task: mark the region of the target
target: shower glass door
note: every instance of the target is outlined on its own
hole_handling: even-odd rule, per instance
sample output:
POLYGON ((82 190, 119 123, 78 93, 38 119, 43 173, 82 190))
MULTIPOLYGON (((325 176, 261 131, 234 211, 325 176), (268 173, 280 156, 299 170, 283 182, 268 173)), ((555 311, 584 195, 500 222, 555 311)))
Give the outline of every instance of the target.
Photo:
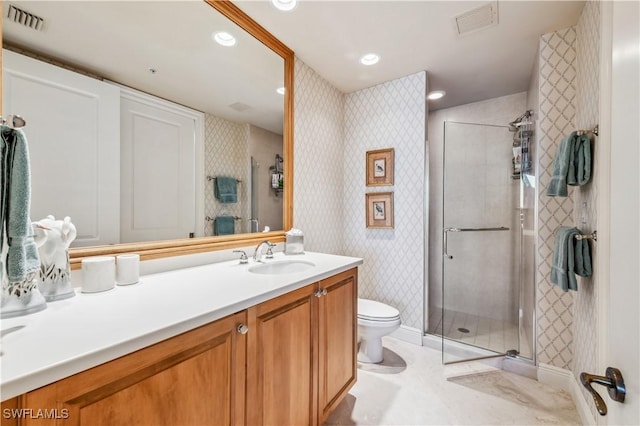
POLYGON ((442 301, 439 324, 434 327, 443 340, 443 363, 450 363, 515 353, 519 350, 520 230, 520 180, 514 177, 513 162, 513 135, 507 127, 445 121, 443 185, 443 228, 442 301))

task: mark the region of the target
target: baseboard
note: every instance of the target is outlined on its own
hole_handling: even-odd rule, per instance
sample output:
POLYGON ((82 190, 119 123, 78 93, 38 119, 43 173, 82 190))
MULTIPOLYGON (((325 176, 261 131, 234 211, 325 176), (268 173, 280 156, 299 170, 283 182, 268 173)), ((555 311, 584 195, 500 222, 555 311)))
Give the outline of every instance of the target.
POLYGON ((565 391, 570 394, 572 393, 571 382, 572 375, 571 371, 548 364, 541 363, 538 367, 538 381, 540 382, 565 391))
POLYGON ((395 331, 391 335, 391 336, 398 339, 415 345, 422 346, 423 344, 423 338, 422 331, 418 329, 402 325, 395 331))
POLYGON ((565 391, 570 394, 582 421, 583 425, 595 425, 596 421, 593 415, 590 407, 584 398, 581 391, 580 385, 578 381, 571 371, 546 364, 540 364, 538 367, 538 381, 542 383, 546 384, 565 391))
POLYGON ((589 404, 590 401, 585 400, 581 390, 582 386, 579 382, 577 378, 572 374, 571 383, 571 395, 573 400, 581 419, 583 425, 596 425, 596 419, 594 418, 592 409, 589 404))

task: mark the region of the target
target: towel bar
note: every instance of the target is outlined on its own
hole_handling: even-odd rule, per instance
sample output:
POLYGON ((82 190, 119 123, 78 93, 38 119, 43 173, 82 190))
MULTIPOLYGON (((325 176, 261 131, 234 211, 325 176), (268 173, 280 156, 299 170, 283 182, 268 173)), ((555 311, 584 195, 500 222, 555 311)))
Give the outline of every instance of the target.
MULTIPOLYGON (((207 221, 214 221, 215 219, 215 218, 208 216, 206 216, 205 219, 207 221)), ((242 218, 238 216, 234 216, 234 220, 241 220, 242 218)))
POLYGON ((21 128, 25 126, 26 125, 26 121, 21 116, 17 115, 1 116, 0 114, 0 124, 5 125, 14 129, 21 128))
MULTIPOLYGON (((218 178, 212 176, 208 176, 206 177, 207 181, 214 181, 218 178)), ((236 179, 237 184, 238 183, 242 183, 242 181, 238 179, 236 179)))
POLYGON ((585 130, 577 130, 577 134, 579 135, 586 134, 590 133, 596 136, 600 135, 599 134, 599 125, 596 125, 593 129, 585 130))
POLYGON ((594 231, 590 234, 580 234, 575 236, 576 240, 590 239, 594 241, 597 241, 597 231, 594 231))

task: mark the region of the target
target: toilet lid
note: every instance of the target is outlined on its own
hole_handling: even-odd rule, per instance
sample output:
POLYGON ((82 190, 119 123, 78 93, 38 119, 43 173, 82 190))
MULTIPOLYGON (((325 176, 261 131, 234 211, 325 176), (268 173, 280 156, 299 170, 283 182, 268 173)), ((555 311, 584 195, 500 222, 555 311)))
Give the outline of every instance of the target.
POLYGON ((392 307, 383 303, 366 299, 358 299, 358 318, 359 318, 371 321, 385 321, 394 320, 399 318, 399 311, 392 307))

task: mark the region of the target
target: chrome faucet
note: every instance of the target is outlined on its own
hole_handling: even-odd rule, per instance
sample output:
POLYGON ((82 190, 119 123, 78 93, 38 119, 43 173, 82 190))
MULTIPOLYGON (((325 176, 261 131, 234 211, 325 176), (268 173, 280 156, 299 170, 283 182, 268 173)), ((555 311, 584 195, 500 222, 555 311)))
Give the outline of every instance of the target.
POLYGON ((255 250, 253 258, 255 262, 262 262, 262 254, 263 246, 267 245, 266 259, 273 259, 273 254, 272 249, 276 245, 267 240, 264 241, 260 242, 257 246, 255 250))

